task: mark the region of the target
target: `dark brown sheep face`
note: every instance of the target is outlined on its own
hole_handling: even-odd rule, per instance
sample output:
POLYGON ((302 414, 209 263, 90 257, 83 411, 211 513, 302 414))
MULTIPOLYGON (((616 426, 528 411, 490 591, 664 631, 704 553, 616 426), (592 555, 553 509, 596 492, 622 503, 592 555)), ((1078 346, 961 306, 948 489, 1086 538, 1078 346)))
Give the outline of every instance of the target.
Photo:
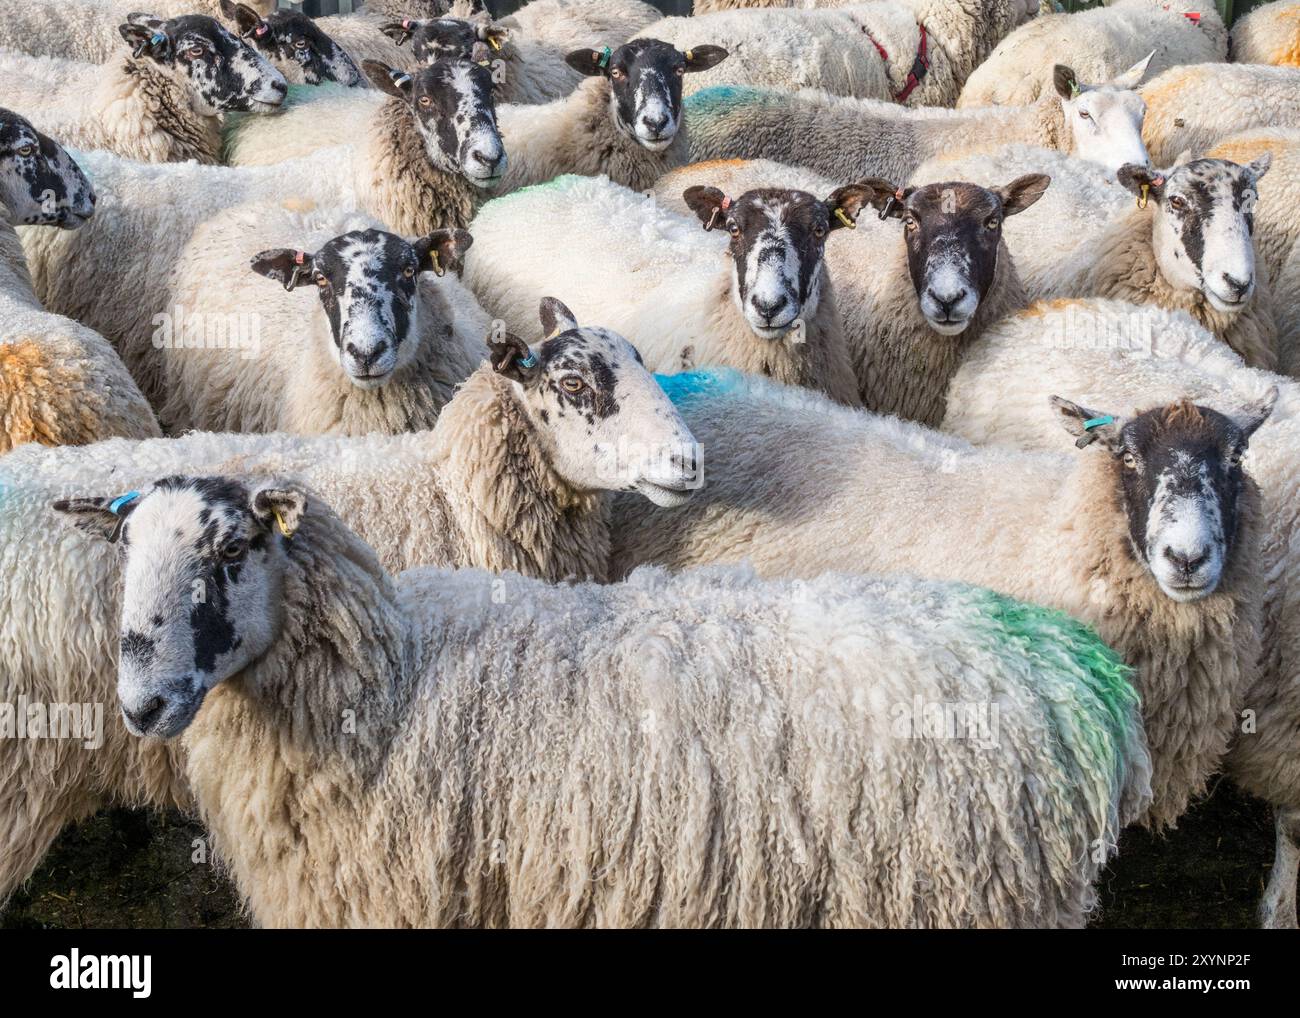
POLYGON ((910 276, 923 314, 933 331, 948 337, 962 333, 971 322, 995 280, 1004 218, 1023 211, 1040 199, 1051 179, 1044 174, 1031 174, 1019 178, 1005 187, 989 189, 962 182, 938 183, 904 190, 877 178, 864 182, 872 188, 871 202, 884 217, 902 220, 910 276))
POLYGON ((727 51, 719 46, 702 45, 684 53, 667 43, 652 39, 637 39, 615 48, 573 51, 565 59, 571 66, 586 76, 602 76, 610 80, 612 113, 616 129, 648 150, 658 152, 668 148, 679 131, 682 112, 682 75, 711 68, 727 57, 727 51))
POLYGON ((119 702, 127 728, 137 736, 173 737, 189 726, 210 689, 235 674, 269 650, 280 633, 285 543, 297 528, 306 510, 306 497, 298 490, 266 486, 253 489, 224 477, 193 478, 164 477, 147 491, 60 500, 51 507, 75 526, 95 536, 119 542, 124 560, 118 687, 119 702))
POLYGON ((208 16, 190 15, 164 20, 145 14, 133 14, 118 29, 137 60, 147 59, 167 71, 188 88, 194 108, 207 116, 227 112, 264 112, 278 108, 286 97, 287 85, 283 75, 253 48, 208 16))
MULTIPOLYGON (((1270 415, 1278 394, 1275 387, 1261 402, 1230 415, 1185 401, 1143 412, 1126 421, 1053 396, 1052 403, 1080 447, 1095 443, 1114 458, 1118 493, 1128 518, 1131 547, 1167 596, 1176 601, 1191 602, 1215 592, 1234 548, 1238 528, 1239 502, 1245 480, 1242 461, 1250 437, 1270 415)), ((1096 492, 1099 499, 1113 497, 1109 492, 1096 492)))
POLYGON ((416 291, 418 274, 429 270, 441 276, 448 267, 456 268, 472 240, 464 230, 444 230, 410 241, 374 228, 349 232, 334 238, 314 253, 285 249, 273 249, 259 253, 250 263, 253 271, 281 283, 289 292, 302 282, 314 282, 332 335, 331 353, 351 384, 363 389, 376 389, 389 381, 397 370, 412 361, 418 350, 418 333, 416 291))
POLYGON ((49 225, 75 230, 90 218, 94 211, 95 194, 88 180, 67 152, 51 139, 38 131, 24 117, 0 107, 0 214, 11 225, 49 225))
POLYGON ((520 338, 500 330, 487 338, 493 369, 513 382, 516 396, 535 427, 542 450, 559 476, 577 491, 636 491, 663 507, 683 505, 701 483, 698 451, 692 436, 669 399, 626 339, 604 328, 579 327, 571 311, 555 298, 544 298, 539 311, 544 338, 531 347, 520 338))
POLYGON ((469 61, 443 59, 411 75, 376 61, 364 61, 363 66, 372 84, 388 94, 401 100, 409 107, 431 163, 444 171, 461 175, 477 186, 488 189, 498 182, 506 167, 506 152, 497 126, 491 76, 487 69, 469 61))
POLYGON ((1258 198, 1257 185, 1271 164, 1271 154, 1266 152, 1246 166, 1219 159, 1198 159, 1164 172, 1137 165, 1125 165, 1118 173, 1119 182, 1137 196, 1139 201, 1155 203, 1151 241, 1163 277, 1177 289, 1201 291, 1215 310, 1231 313, 1248 306, 1256 285, 1253 213, 1258 198))
POLYGON ((314 85, 331 82, 350 87, 364 86, 366 82, 359 68, 349 55, 332 39, 318 28, 314 20, 299 12, 284 10, 274 11, 265 18, 252 23, 240 18, 237 5, 228 0, 222 0, 222 13, 238 24, 241 38, 249 42, 281 70, 297 69, 304 83, 314 85))
POLYGON ((801 318, 816 314, 824 272, 824 250, 827 233, 853 224, 872 191, 863 185, 850 185, 836 190, 824 202, 803 191, 780 189, 755 189, 732 201, 718 188, 698 186, 687 189, 682 197, 707 230, 722 228, 728 230, 733 271, 733 296, 751 329, 759 338, 776 340, 786 335, 801 318))

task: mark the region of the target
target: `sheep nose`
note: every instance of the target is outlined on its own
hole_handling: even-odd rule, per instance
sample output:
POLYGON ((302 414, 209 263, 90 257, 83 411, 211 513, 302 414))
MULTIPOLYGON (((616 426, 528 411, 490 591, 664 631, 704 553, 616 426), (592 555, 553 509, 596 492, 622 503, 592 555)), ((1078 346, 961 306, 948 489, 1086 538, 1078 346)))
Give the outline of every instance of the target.
POLYGON ((641 119, 642 124, 651 132, 656 135, 660 134, 665 129, 669 122, 670 118, 667 112, 662 112, 658 116, 644 115, 641 119))
POLYGON ((163 698, 155 696, 134 711, 128 710, 123 704, 122 711, 126 719, 136 730, 144 732, 148 730, 161 713, 165 705, 163 698))
POLYGON ((500 160, 500 156, 496 153, 485 152, 483 149, 473 149, 470 154, 470 159, 489 170, 494 170, 500 160))
POLYGON ((937 304, 944 313, 945 317, 950 316, 955 306, 967 296, 968 290, 964 288, 949 296, 941 296, 932 287, 927 289, 928 296, 937 304))
POLYGON ((381 341, 373 346, 368 352, 364 352, 351 342, 347 343, 346 350, 349 355, 361 369, 367 370, 374 365, 387 349, 387 342, 381 341))
POLYGON ((1174 551, 1171 547, 1166 547, 1163 553, 1165 558, 1171 562, 1184 576, 1190 577, 1206 562, 1209 556, 1209 549, 1202 549, 1190 554, 1185 554, 1174 551))
POLYGON ((783 295, 779 296, 773 301, 766 301, 757 295, 752 295, 751 302, 755 309, 766 319, 770 320, 778 314, 788 303, 787 297, 783 295))
POLYGON ((1222 280, 1224 287, 1234 300, 1240 301, 1250 289, 1252 285, 1252 281, 1248 280, 1244 282, 1227 273, 1222 273, 1222 280))
POLYGON ((270 88, 283 96, 287 95, 287 83, 283 80, 275 79, 270 82, 270 88))
POLYGON ((693 450, 688 453, 679 453, 671 456, 670 461, 673 468, 685 474, 693 476, 697 474, 698 470, 698 458, 696 452, 693 450))
POLYGON ((94 207, 97 202, 97 196, 95 192, 91 191, 88 195, 88 201, 90 206, 94 207))

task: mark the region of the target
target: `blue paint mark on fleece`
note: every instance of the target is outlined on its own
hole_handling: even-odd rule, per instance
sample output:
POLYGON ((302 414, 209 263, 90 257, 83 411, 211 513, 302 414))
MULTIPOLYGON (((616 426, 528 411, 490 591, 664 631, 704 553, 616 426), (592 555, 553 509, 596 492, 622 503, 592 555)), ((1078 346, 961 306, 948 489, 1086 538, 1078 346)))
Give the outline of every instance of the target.
POLYGON ((669 375, 655 374, 655 379, 674 405, 679 406, 698 400, 714 400, 739 391, 744 384, 744 374, 732 368, 716 368, 669 375))
POLYGON ((740 86, 722 85, 703 89, 687 97, 684 101, 684 110, 691 116, 718 116, 741 107, 776 98, 776 94, 771 90, 740 86))

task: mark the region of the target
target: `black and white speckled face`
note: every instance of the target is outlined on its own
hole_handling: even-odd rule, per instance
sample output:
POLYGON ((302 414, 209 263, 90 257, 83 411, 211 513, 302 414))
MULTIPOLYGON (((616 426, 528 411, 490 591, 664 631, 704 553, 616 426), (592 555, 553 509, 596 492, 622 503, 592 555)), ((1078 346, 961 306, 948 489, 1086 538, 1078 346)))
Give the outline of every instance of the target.
POLYGON ((448 267, 456 267, 472 241, 466 231, 445 229, 411 241, 374 228, 352 231, 334 238, 313 253, 277 248, 257 254, 250 264, 253 270, 293 290, 300 282, 313 281, 331 334, 330 352, 350 382, 362 389, 375 389, 387 383, 398 369, 410 363, 418 351, 418 325, 417 276, 424 271, 445 272, 448 267))
POLYGON ((212 18, 200 15, 188 15, 166 20, 136 14, 118 29, 137 59, 149 59, 187 87, 193 108, 206 116, 226 112, 264 112, 280 107, 288 90, 284 76, 251 46, 242 41, 212 18))
POLYGON ((1271 154, 1265 153, 1245 167, 1220 159, 1198 159, 1164 172, 1130 164, 1119 171, 1119 182, 1139 197, 1145 184, 1149 200, 1155 203, 1152 240, 1156 258, 1164 278, 1179 290, 1200 290, 1214 309, 1226 313, 1240 310, 1248 304, 1255 290, 1254 208, 1258 198, 1257 185, 1270 166, 1271 154))
MULTIPOLYGON (((365 86, 366 81, 360 69, 344 49, 318 27, 313 20, 300 12, 278 9, 241 32, 241 37, 250 42, 281 71, 299 75, 304 83, 312 85, 331 82, 350 87, 365 86)), ((230 1, 223 0, 223 10, 230 1)))
POLYGON ((668 148, 679 131, 682 113, 682 75, 705 70, 727 58, 728 52, 719 46, 702 45, 684 53, 667 43, 653 39, 636 39, 617 47, 598 50, 579 50, 567 55, 566 61, 579 72, 589 76, 605 76, 611 84, 611 111, 616 128, 627 137, 635 139, 644 148, 657 152, 668 148))
POLYGON ((1119 76, 1101 85, 1088 85, 1079 81, 1073 69, 1064 65, 1054 67, 1054 84, 1061 101, 1064 119, 1073 139, 1073 153, 1076 157, 1104 166, 1112 175, 1127 163, 1145 165, 1150 161, 1141 134, 1147 106, 1136 90, 1154 53, 1150 54, 1119 76))
POLYGON ((431 164, 447 172, 459 174, 477 186, 489 189, 498 182, 506 167, 506 151, 497 127, 491 75, 487 69, 470 61, 443 59, 413 74, 397 71, 377 61, 365 61, 363 67, 374 86, 406 103, 413 114, 431 164))
POLYGON ((415 58, 424 66, 441 59, 461 59, 477 61, 490 58, 508 39, 508 31, 502 27, 487 21, 452 17, 430 19, 405 19, 384 25, 382 31, 400 45, 404 45, 409 41, 415 58))
POLYGON ((1250 436, 1270 415, 1278 393, 1275 388, 1260 403, 1231 416, 1185 401, 1144 412, 1126 422, 1054 397, 1053 402, 1069 432, 1088 444, 1094 440, 1115 459, 1121 499, 1128 519, 1131 547, 1169 598, 1180 602, 1195 601, 1215 592, 1237 537, 1240 495, 1246 478, 1241 464, 1250 436))
POLYGON ((707 230, 724 227, 730 236, 729 251, 732 263, 733 298, 753 332, 761 338, 776 340, 786 335, 800 318, 816 314, 824 275, 825 240, 830 231, 853 224, 869 192, 854 184, 834 191, 824 202, 803 191, 782 189, 755 189, 732 201, 717 188, 697 186, 685 190, 683 198, 707 230))
POLYGON ((298 491, 265 486, 252 491, 240 482, 224 478, 169 477, 112 512, 113 497, 78 498, 54 503, 53 508, 86 530, 118 541, 124 558, 118 693, 124 720, 132 734, 171 738, 187 728, 208 691, 255 660, 272 645, 280 629, 285 530, 292 534, 306 509, 306 498, 298 491))
POLYGON ((991 189, 964 182, 937 183, 901 191, 885 180, 873 180, 873 205, 902 222, 909 269, 921 311, 933 331, 946 336, 958 335, 968 327, 995 280, 1004 219, 1031 206, 1041 197, 1051 180, 1044 174, 1023 175, 1004 187, 991 189))
POLYGON ((90 218, 94 211, 95 195, 90 183, 69 154, 51 139, 37 131, 26 119, 8 110, 0 108, 0 212, 11 225, 52 225, 70 229, 77 229, 90 218))
POLYGON ((507 334, 488 338, 494 369, 513 381, 517 396, 536 428, 539 439, 555 471, 578 491, 638 491, 660 506, 682 505, 702 482, 698 448, 684 422, 628 340, 604 328, 579 327, 569 310, 556 299, 544 298, 540 317, 546 338, 530 348, 520 338, 507 334))

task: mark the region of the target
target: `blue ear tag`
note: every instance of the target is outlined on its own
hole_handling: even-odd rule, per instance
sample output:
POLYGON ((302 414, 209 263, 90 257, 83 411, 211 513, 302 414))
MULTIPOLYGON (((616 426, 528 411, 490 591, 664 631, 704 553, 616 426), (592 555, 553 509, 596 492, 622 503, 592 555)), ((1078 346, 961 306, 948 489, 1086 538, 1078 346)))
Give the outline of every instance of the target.
POLYGON ((150 44, 155 46, 165 41, 167 37, 163 33, 157 32, 152 35, 150 40, 150 44))
POLYGON ((598 66, 603 69, 607 68, 611 59, 612 51, 611 47, 607 46, 602 49, 601 55, 598 61, 598 66))
POLYGON ((1085 421, 1083 426, 1086 431, 1090 431, 1095 428, 1112 424, 1114 423, 1114 417, 1110 415, 1105 415, 1085 421))
POLYGON ((536 366, 537 362, 535 355, 530 352, 526 358, 519 358, 517 362, 520 366, 526 369, 530 369, 536 366))
POLYGON ((109 511, 115 515, 119 515, 122 508, 140 497, 139 491, 131 491, 115 499, 109 506, 109 511))

